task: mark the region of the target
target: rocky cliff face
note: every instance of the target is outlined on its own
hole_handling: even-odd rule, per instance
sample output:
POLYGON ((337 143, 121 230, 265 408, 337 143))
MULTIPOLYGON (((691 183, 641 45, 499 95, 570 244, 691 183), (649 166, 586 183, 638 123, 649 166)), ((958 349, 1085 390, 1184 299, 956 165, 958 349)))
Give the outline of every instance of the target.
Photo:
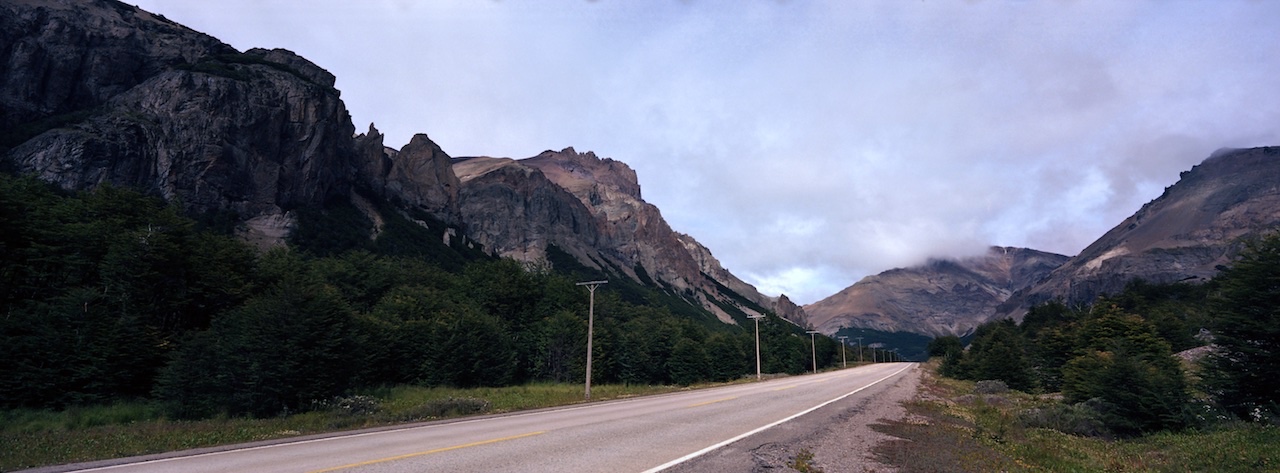
POLYGON ((621 162, 568 148, 559 152, 547 151, 529 159, 471 158, 456 161, 454 170, 461 180, 460 207, 470 237, 505 256, 529 262, 545 258, 547 244, 555 244, 589 267, 610 266, 639 281, 643 279, 636 269, 673 292, 695 300, 729 324, 735 320, 722 306, 732 306, 748 314, 784 309, 795 315, 800 308, 765 296, 724 269, 711 253, 693 238, 671 230, 656 207, 643 201, 636 173, 621 162))
POLYGON ((602 260, 596 248, 600 241, 599 230, 589 209, 564 189, 552 182, 540 171, 508 158, 461 158, 452 166, 460 181, 459 206, 462 219, 467 222, 467 235, 494 253, 526 262, 545 261, 547 245, 554 244, 588 266, 597 268, 602 260))
POLYGON ((703 245, 670 229, 657 208, 643 201, 636 173, 621 162, 567 149, 519 161, 488 158, 454 160, 425 135, 417 135, 402 149, 387 148, 375 126, 357 136, 332 74, 290 51, 257 49, 241 52, 215 39, 114 0, 14 0, 0 4, 0 122, 7 128, 0 146, 5 165, 75 191, 109 183, 141 189, 183 204, 192 213, 214 212, 239 216, 241 236, 262 246, 280 244, 294 225, 294 209, 347 199, 379 223, 374 197, 425 211, 459 228, 494 252, 526 261, 545 260, 547 245, 556 245, 588 266, 608 267, 638 281, 654 280, 664 290, 702 305, 726 322, 734 323, 734 314, 773 310, 803 321, 802 310, 784 298, 768 298, 724 269, 703 245))
POLYGON ((1016 291, 1032 284, 1066 261, 1066 256, 1019 248, 992 247, 985 255, 957 260, 935 260, 921 266, 892 270, 867 277, 835 295, 803 307, 814 327, 823 333, 832 334, 845 327, 866 328, 890 332, 908 332, 931 336, 964 335, 996 316, 998 307, 1016 291))
POLYGON ((0 126, 6 129, 55 116, 86 110, 100 105, 160 73, 179 65, 192 64, 210 56, 236 52, 233 48, 213 38, 133 7, 115 1, 37 0, 9 0, 0 5, 0 82, 0 126))
POLYGON ((369 189, 381 197, 414 206, 457 225, 457 183, 448 155, 422 134, 399 151, 385 149, 375 128, 353 139, 354 128, 330 72, 287 50, 252 49, 241 53, 215 39, 116 1, 25 0, 1 4, 0 81, 1 119, 9 131, 0 147, 8 166, 70 189, 84 189, 106 183, 139 188, 182 203, 193 213, 215 212, 238 215, 243 237, 264 246, 279 244, 291 230, 295 208, 352 197, 354 189, 369 189))
POLYGON ((407 205, 415 206, 451 224, 460 223, 460 217, 458 205, 460 182, 452 167, 452 158, 425 134, 416 134, 409 143, 397 151, 384 147, 382 136, 371 123, 368 133, 356 136, 355 141, 358 156, 357 164, 360 181, 380 196, 407 205))
POLYGON ((4 119, 29 124, 69 115, 75 118, 44 130, 36 129, 5 154, 10 165, 68 189, 86 189, 106 182, 148 190, 170 200, 179 199, 191 212, 227 212, 241 216, 247 239, 276 239, 288 230, 291 209, 350 193, 353 126, 329 73, 289 51, 256 49, 241 53, 209 37, 116 2, 29 1, 10 6, 18 35, 6 36, 0 50, 11 52, 3 70, 4 83, 48 84, 48 91, 6 91, 6 102, 15 105, 4 119))
POLYGON ((1102 295, 1120 292, 1131 279, 1140 278, 1152 283, 1202 282, 1216 275, 1220 265, 1229 265, 1246 240, 1280 228, 1280 146, 1237 150, 1221 150, 1182 175, 1179 181, 1052 273, 1048 278, 1017 294, 1000 311, 1019 320, 1029 306, 1051 299, 1058 299, 1071 303, 1087 303, 1102 295))

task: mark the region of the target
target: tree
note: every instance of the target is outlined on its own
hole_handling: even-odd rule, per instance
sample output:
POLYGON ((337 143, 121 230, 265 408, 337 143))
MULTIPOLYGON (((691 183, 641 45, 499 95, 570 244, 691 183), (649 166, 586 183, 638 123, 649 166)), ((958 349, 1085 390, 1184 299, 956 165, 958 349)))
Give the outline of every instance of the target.
POLYGON ((948 336, 937 337, 930 342, 927 347, 929 357, 942 357, 947 355, 952 352, 961 351, 965 348, 960 338, 954 335, 946 335, 948 336))
POLYGON ((1011 388, 1021 390, 1029 390, 1032 386, 1029 363, 1026 354, 1025 343, 1017 326, 1012 320, 1006 319, 985 324, 977 329, 969 350, 967 371, 963 371, 969 378, 980 380, 1002 380, 1011 388))
POLYGON ((705 348, 699 342, 686 338, 682 338, 675 343, 671 355, 667 362, 667 368, 670 373, 672 381, 678 384, 687 385, 709 378, 709 366, 710 362, 705 348))
POLYGON ((234 415, 270 416, 308 408, 311 402, 342 394, 354 386, 354 381, 364 367, 354 362, 363 345, 353 314, 335 289, 322 283, 300 258, 287 252, 278 251, 267 255, 260 268, 262 276, 275 280, 264 293, 249 299, 245 304, 217 317, 209 331, 199 333, 179 351, 160 377, 157 394, 172 406, 174 414, 183 417, 201 417, 223 412, 234 415))
POLYGON ((1160 338, 1152 324, 1139 316, 1126 313, 1116 305, 1100 303, 1094 305, 1093 311, 1080 328, 1079 353, 1062 367, 1062 392, 1067 402, 1074 403, 1097 399, 1102 405, 1104 423, 1118 434, 1132 435, 1185 426, 1184 408, 1189 399, 1184 374, 1167 341, 1160 338))
POLYGON ((1219 404, 1242 418, 1259 420, 1280 417, 1280 310, 1280 232, 1248 244, 1232 267, 1223 271, 1215 280, 1220 288, 1211 301, 1216 320, 1213 327, 1215 349, 1205 362, 1204 382, 1207 389, 1219 404))

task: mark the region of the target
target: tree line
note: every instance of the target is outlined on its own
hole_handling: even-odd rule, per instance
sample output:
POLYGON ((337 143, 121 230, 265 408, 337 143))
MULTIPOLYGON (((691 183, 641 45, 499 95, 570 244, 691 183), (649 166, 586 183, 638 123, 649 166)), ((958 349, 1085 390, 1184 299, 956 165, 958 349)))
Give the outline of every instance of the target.
POLYGON ((1061 393, 1064 403, 1095 417, 1109 433, 1126 436, 1204 425, 1208 420, 1230 418, 1277 423, 1280 419, 1280 332, 1280 235, 1275 234, 1250 242, 1233 265, 1205 284, 1150 284, 1135 279, 1120 294, 1101 298, 1088 306, 1070 307, 1056 301, 1032 307, 1020 324, 1007 319, 988 323, 978 327, 966 349, 956 336, 936 338, 929 346, 931 356, 941 356, 940 374, 961 379, 1004 381, 1009 387, 1029 392, 1061 393), (1193 363, 1182 362, 1174 353, 1204 345, 1208 355, 1193 363))
MULTIPOLYGON (((375 239, 346 227, 360 217, 341 205, 299 210, 303 218, 291 247, 260 253, 227 233, 228 216, 187 217, 175 204, 108 184, 89 192, 65 193, 32 178, 0 176, 0 408, 61 408, 126 400, 153 400, 164 404, 174 417, 195 418, 217 415, 270 416, 305 410, 333 397, 388 385, 498 386, 534 382, 580 382, 584 378, 588 296, 573 271, 537 269, 446 243, 397 212, 385 212, 388 227, 375 239)), ((683 299, 623 278, 596 292, 592 378, 599 383, 678 384, 732 379, 755 372, 754 323, 744 318, 736 325, 702 321, 715 318, 683 299)), ((839 346, 824 336, 813 347, 803 330, 771 314, 759 324, 764 372, 801 373, 810 370, 814 351, 820 368, 839 362, 839 346)))

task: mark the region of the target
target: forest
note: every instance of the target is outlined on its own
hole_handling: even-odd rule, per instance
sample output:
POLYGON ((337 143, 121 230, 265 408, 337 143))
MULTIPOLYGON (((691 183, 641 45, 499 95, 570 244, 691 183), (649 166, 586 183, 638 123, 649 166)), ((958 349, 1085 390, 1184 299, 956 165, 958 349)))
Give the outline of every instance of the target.
MULTIPOLYGON (((667 286, 634 282, 612 267, 603 271, 583 266, 551 246, 546 264, 530 265, 493 257, 458 237, 446 242, 418 222, 443 229, 431 216, 406 214, 380 203, 386 226, 373 238, 366 218, 346 201, 295 210, 299 221, 287 247, 261 252, 232 236, 236 215, 183 215, 181 202, 167 202, 129 189, 104 185, 95 190, 68 194, 34 178, 0 175, 0 374, 0 408, 59 409, 139 400, 160 403, 173 418, 202 418, 221 415, 265 417, 305 411, 326 400, 379 387, 410 385, 466 387, 515 385, 534 382, 582 382, 585 376, 588 293, 576 281, 610 279, 596 292, 592 379, 598 383, 679 384, 736 379, 755 372, 755 325, 738 310, 738 325, 723 323, 667 286)), ((820 369, 841 362, 838 343, 821 335, 813 345, 804 330, 771 314, 759 323, 764 373, 803 373, 812 368, 814 354, 820 369)))
POLYGON ((1127 437, 1204 427, 1223 422, 1240 420, 1280 424, 1280 328, 1280 235, 1274 234, 1247 243, 1238 259, 1206 284, 1151 284, 1134 279, 1121 294, 1104 297, 1088 305, 1072 307, 1053 301, 1033 307, 1019 324, 1007 319, 984 324, 977 329, 966 349, 958 337, 939 337, 929 344, 930 355, 942 357, 939 373, 957 379, 1001 381, 1014 390, 1051 395, 1060 392, 1062 403, 1052 412, 1040 412, 1041 419, 1029 421, 1072 434, 1127 437), (1173 354, 1199 347, 1202 355, 1179 358, 1173 354))

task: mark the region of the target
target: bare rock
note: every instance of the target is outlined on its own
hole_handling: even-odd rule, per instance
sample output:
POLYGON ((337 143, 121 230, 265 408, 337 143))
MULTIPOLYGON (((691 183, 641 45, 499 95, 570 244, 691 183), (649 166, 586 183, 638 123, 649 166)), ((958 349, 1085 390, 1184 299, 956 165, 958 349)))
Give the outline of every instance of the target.
POLYGON ((967 334, 996 315, 998 307, 1014 293, 1045 276, 1067 260, 1066 256, 1019 248, 993 247, 984 255, 956 260, 935 260, 920 266, 890 270, 865 278, 836 294, 804 307, 811 323, 820 331, 831 334, 845 327, 867 328, 889 332, 908 332, 934 336, 967 334))
POLYGON ((1014 296, 1000 310, 1002 314, 1019 319, 1031 305, 1053 299, 1076 303, 1088 303, 1102 295, 1118 293, 1135 277, 1151 283, 1204 282, 1216 275, 1222 266, 1229 265, 1244 247, 1244 242, 1273 230, 1280 224, 1280 146, 1237 150, 1221 150, 1190 170, 1182 173, 1179 181, 1166 189, 1162 195, 1144 206, 1041 281, 1014 296))
POLYGON ((452 168, 452 158, 424 134, 418 134, 391 159, 391 166, 383 184, 388 195, 442 217, 451 222, 457 222, 460 182, 452 168))

